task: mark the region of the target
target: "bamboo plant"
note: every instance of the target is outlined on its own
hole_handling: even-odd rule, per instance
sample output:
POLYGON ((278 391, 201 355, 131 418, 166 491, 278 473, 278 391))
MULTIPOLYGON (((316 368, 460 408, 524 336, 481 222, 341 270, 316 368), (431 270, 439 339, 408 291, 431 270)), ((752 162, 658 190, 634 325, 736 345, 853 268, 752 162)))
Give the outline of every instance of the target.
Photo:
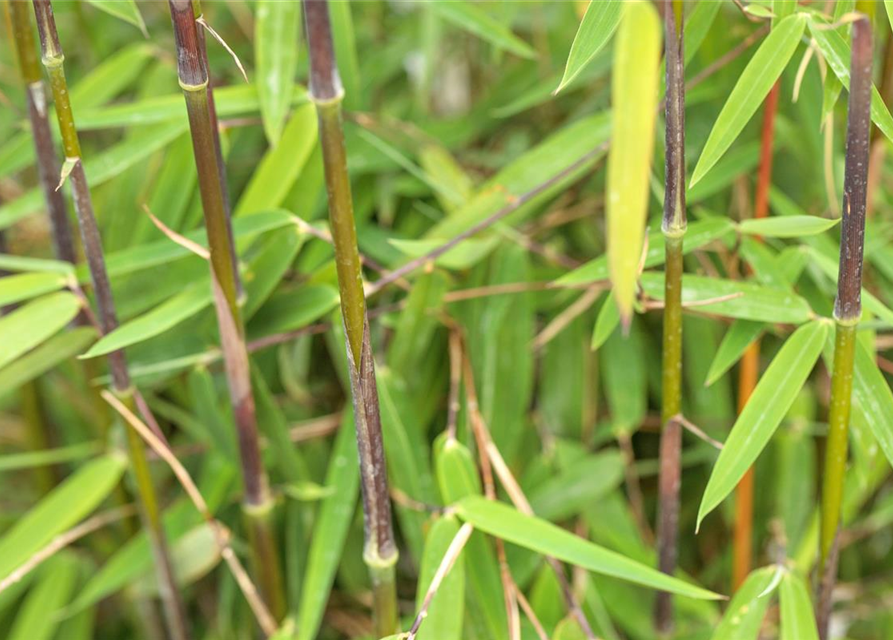
POLYGON ((279 556, 273 525, 275 503, 270 491, 267 474, 262 462, 256 414, 250 379, 250 367, 241 310, 239 275, 227 209, 226 187, 220 166, 221 154, 209 98, 208 79, 203 43, 193 4, 188 0, 169 0, 177 50, 179 83, 185 96, 209 248, 212 286, 229 391, 238 438, 244 487, 243 506, 252 554, 252 565, 264 599, 274 616, 281 620, 285 613, 285 602, 279 556))
MULTIPOLYGON (((33 0, 43 61, 49 76, 65 155, 62 175, 70 184, 83 245, 92 281, 101 333, 107 334, 116 329, 118 322, 90 192, 81 157, 79 137, 71 107, 69 93, 63 65, 64 59, 50 0, 33 0)), ((137 435, 127 429, 127 438, 131 469, 136 484, 141 516, 153 554, 156 573, 168 631, 174 640, 185 640, 189 634, 169 556, 157 498, 150 474, 144 445, 137 435)), ((118 349, 107 356, 114 393, 129 407, 135 407, 134 393, 124 352, 118 349)))
MULTIPOLYGON (((666 101, 665 105, 666 133, 665 191, 662 230, 665 239, 666 275, 662 354, 662 391, 660 459, 658 532, 657 544, 660 571, 673 575, 676 565, 679 508, 681 435, 682 339, 682 306, 683 242, 687 227, 685 181, 685 148, 684 25, 683 4, 682 0, 664 0, 666 82, 666 101)), ((661 592, 657 594, 655 615, 657 629, 663 635, 672 631, 672 606, 669 592, 661 592)))
POLYGON ((373 614, 377 637, 395 634, 398 625, 395 580, 395 567, 398 555, 393 533, 375 371, 357 242, 342 120, 342 103, 344 96, 334 52, 327 0, 303 0, 310 59, 310 94, 317 111, 329 207, 329 215, 335 249, 337 271, 359 453, 365 524, 364 560, 368 567, 373 586, 373 614))
POLYGON ((853 23, 849 97, 848 106, 845 178, 842 205, 842 223, 837 295, 834 307, 834 316, 836 328, 824 476, 822 482, 820 537, 820 583, 817 615, 820 637, 827 638, 831 607, 831 593, 836 578, 840 523, 847 458, 849 424, 851 411, 854 363, 858 325, 861 314, 861 297, 871 117, 870 112, 872 81, 872 28, 868 17, 861 17, 853 23))

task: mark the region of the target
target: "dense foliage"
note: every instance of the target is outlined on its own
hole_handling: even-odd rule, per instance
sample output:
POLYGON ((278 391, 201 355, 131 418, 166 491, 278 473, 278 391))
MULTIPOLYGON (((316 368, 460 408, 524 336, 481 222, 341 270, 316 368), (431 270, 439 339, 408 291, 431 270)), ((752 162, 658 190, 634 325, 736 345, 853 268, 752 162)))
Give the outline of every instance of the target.
POLYGON ((843 638, 865 640, 893 637, 893 479, 893 340, 893 186, 886 173, 893 130, 893 3, 694 0, 555 2, 244 0, 206 1, 3 0, 7 27, 0 48, 0 634, 13 640, 322 638, 417 637, 430 640, 843 638))

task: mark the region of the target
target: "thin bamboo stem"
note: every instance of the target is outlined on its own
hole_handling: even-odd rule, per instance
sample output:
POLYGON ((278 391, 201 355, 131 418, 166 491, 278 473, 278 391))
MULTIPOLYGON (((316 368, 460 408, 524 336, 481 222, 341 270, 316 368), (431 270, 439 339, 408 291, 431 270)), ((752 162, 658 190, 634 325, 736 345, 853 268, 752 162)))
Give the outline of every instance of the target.
MULTIPOLYGON (((100 235, 96 222, 88 184, 83 168, 79 141, 63 67, 64 57, 60 43, 50 0, 33 0, 40 39, 43 63, 49 75, 66 158, 63 173, 68 172, 74 202, 99 314, 100 325, 104 334, 114 330, 118 325, 113 298, 105 265, 100 235)), ((187 640, 189 634, 167 549, 155 492, 148 466, 144 447, 139 439, 128 438, 128 452, 139 499, 140 513, 155 560, 155 566, 168 630, 174 640, 187 640)), ((133 392, 123 351, 116 351, 107 356, 115 392, 124 402, 133 405, 133 392)))
POLYGON ((373 585, 373 617, 377 637, 393 635, 398 629, 394 567, 399 556, 394 539, 374 365, 358 247, 342 120, 342 103, 344 95, 335 59, 327 2, 323 0, 303 0, 310 57, 310 94, 317 111, 328 198, 330 223, 334 246, 359 453, 365 529, 364 559, 369 569, 373 585))
POLYGON ((274 504, 261 456, 255 408, 250 379, 250 367, 239 298, 240 284, 228 213, 228 202, 219 146, 208 90, 208 77, 203 40, 192 3, 188 0, 169 0, 178 56, 178 77, 186 102, 209 248, 212 284, 227 381, 237 431, 244 487, 243 507, 252 551, 252 564, 264 599, 274 616, 281 620, 285 613, 285 601, 278 549, 271 521, 274 504))
POLYGON ((848 107, 847 140, 840 255, 837 296, 834 309, 836 328, 828 433, 820 512, 820 594, 816 610, 820 638, 827 638, 831 607, 831 596, 836 578, 836 545, 841 524, 841 511, 846 470, 848 432, 851 407, 854 360, 857 336, 856 330, 861 314, 861 296, 864 238, 870 144, 870 102, 871 98, 872 42, 871 24, 868 18, 863 17, 854 22, 852 30, 851 80, 848 107))
MULTIPOLYGON (((687 227, 685 181, 685 120, 684 116, 685 96, 684 69, 683 4, 681 0, 664 0, 666 78, 667 94, 665 104, 666 132, 666 171, 664 209, 662 228, 665 239, 665 296, 662 355, 662 428, 660 449, 659 499, 657 525, 657 545, 660 570, 671 575, 676 571, 678 523, 681 477, 681 424, 677 418, 682 413, 682 306, 683 244, 687 227)), ((659 634, 668 636, 673 630, 672 600, 668 592, 658 592, 655 604, 655 625, 659 634)))

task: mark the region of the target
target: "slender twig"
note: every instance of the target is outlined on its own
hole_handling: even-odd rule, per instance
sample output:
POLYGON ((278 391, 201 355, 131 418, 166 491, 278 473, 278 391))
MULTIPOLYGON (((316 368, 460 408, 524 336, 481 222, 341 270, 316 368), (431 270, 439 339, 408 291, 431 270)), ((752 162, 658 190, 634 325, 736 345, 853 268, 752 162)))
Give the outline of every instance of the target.
POLYGON ((393 532, 375 370, 357 241, 342 119, 342 103, 344 94, 335 58, 327 1, 323 0, 303 0, 310 60, 310 96, 317 109, 319 134, 327 187, 330 224, 335 249, 337 273, 359 452, 365 528, 364 559, 369 569, 373 587, 373 616, 377 637, 393 635, 398 629, 395 570, 398 554, 393 532))
POLYGON ((253 569, 257 577, 265 602, 278 620, 285 615, 285 601, 278 549, 272 522, 274 503, 261 457, 257 422, 250 378, 250 367, 240 303, 240 282, 228 211, 229 207, 212 99, 208 89, 209 80, 203 32, 196 24, 198 5, 186 0, 169 0, 178 55, 178 76, 186 102, 209 248, 213 292, 229 393, 236 425, 244 486, 243 509, 249 531, 253 569))
POLYGON ((837 294, 834 309, 836 332, 829 414, 829 428, 822 490, 820 538, 820 558, 821 588, 817 612, 820 638, 827 639, 833 586, 836 578, 835 543, 839 536, 846 466, 857 326, 861 315, 861 293, 871 120, 870 115, 872 59, 872 33, 870 19, 863 17, 853 23, 845 174, 842 210, 843 214, 837 294))
POLYGON ((189 473, 168 446, 123 403, 113 394, 103 390, 102 396, 124 419, 133 429, 128 429, 144 440, 159 457, 166 462, 185 491, 190 500, 210 527, 214 536, 215 543, 224 559, 264 633, 269 637, 277 631, 277 623, 230 545, 230 532, 222 523, 215 518, 189 473))
MULTIPOLYGON (((80 146, 63 65, 64 58, 56 27, 50 0, 33 0, 41 47, 43 63, 49 75, 66 160, 61 173, 68 173, 83 244, 91 276, 102 332, 106 335, 118 326, 114 302, 106 268, 100 235, 95 218, 91 196, 82 161, 80 146)), ((184 640, 190 636, 170 561, 155 490, 149 472, 145 449, 140 439, 130 435, 128 441, 131 469, 136 481, 141 516, 155 560, 155 567, 168 630, 175 640, 184 640)), ((132 407, 135 401, 124 352, 119 350, 107 355, 115 394, 132 407)))
MULTIPOLYGON (((687 228, 685 178, 685 106, 683 12, 683 0, 664 0, 666 79, 667 94, 665 104, 666 135, 665 191, 662 230, 665 237, 665 284, 662 356, 662 419, 664 424, 661 435, 658 515, 657 520, 657 545, 660 570, 671 575, 675 572, 678 533, 679 495, 681 480, 681 424, 673 417, 681 413, 682 361, 682 289, 684 236, 687 228)), ((671 596, 666 592, 658 592, 655 604, 655 624, 659 634, 668 635, 673 631, 673 616, 671 596)))

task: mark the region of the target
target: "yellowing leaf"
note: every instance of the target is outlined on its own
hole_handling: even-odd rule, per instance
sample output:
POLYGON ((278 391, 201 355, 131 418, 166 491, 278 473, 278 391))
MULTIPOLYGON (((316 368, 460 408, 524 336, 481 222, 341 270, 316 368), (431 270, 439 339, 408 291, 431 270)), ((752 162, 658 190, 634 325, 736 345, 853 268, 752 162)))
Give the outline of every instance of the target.
POLYGON ((627 325, 632 314, 638 266, 640 262, 649 194, 648 184, 653 145, 658 96, 658 74, 661 52, 661 24, 657 13, 651 3, 636 1, 626 3, 615 47, 612 87, 613 138, 608 160, 607 203, 608 258, 613 290, 621 319, 627 325))

